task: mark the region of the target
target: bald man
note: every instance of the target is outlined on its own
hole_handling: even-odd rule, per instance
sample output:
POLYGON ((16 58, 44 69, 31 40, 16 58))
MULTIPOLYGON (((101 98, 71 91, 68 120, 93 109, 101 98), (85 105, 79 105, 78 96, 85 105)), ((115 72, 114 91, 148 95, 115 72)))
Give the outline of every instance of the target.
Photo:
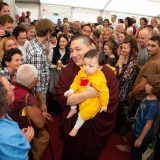
POLYGON ((122 23, 118 23, 117 26, 116 31, 117 37, 119 33, 124 32, 125 32, 125 25, 122 23))
POLYGON ((144 29, 139 32, 137 41, 139 46, 138 59, 138 63, 140 66, 140 67, 144 65, 148 60, 148 53, 147 48, 148 42, 152 35, 152 32, 148 31, 150 30, 144 29))

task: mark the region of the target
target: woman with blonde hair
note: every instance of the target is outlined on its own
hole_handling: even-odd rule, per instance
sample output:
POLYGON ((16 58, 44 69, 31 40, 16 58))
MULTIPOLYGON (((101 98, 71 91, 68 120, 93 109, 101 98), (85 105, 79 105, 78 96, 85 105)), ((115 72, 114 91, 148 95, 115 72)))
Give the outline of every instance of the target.
POLYGON ((13 48, 17 48, 17 45, 15 39, 10 37, 7 37, 3 38, 0 42, 0 63, 2 60, 4 52, 13 48))
POLYGON ((96 30, 99 30, 101 33, 101 35, 104 31, 104 26, 102 25, 98 25, 97 27, 96 25, 96 30))
POLYGON ((104 31, 102 35, 103 47, 106 42, 110 42, 114 43, 117 48, 116 36, 115 31, 111 28, 108 28, 104 29, 104 31))

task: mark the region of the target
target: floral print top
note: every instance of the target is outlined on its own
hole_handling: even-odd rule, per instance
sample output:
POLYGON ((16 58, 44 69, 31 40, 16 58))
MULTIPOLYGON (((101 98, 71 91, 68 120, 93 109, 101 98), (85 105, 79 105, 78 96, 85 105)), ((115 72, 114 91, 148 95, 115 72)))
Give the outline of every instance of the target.
POLYGON ((128 64, 124 64, 122 67, 121 72, 119 68, 117 68, 117 76, 119 83, 119 95, 120 101, 127 101, 128 94, 132 89, 138 73, 139 71, 139 69, 137 61, 137 56, 133 56, 135 57, 131 57, 129 62, 128 64))

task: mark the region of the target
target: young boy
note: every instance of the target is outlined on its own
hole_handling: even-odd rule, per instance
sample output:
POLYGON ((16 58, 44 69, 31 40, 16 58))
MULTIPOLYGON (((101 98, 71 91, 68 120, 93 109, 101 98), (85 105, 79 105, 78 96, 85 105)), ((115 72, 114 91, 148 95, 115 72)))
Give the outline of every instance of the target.
MULTIPOLYGON (((78 118, 74 127, 69 134, 71 136, 75 136, 85 121, 90 119, 94 117, 98 112, 102 112, 102 111, 106 112, 109 99, 109 90, 106 84, 106 79, 102 71, 101 72, 102 66, 99 65, 103 65, 105 61, 103 53, 99 53, 97 50, 93 49, 85 53, 83 66, 76 77, 75 78, 69 90, 64 93, 64 96, 68 97, 71 94, 75 92, 79 92, 83 91, 86 87, 88 85, 92 86, 99 92, 99 96, 97 97, 88 99, 83 102, 79 104, 79 111, 78 118)), ((71 106, 71 110, 67 116, 67 118, 73 117, 72 116, 78 111, 76 110, 77 106, 71 106)))
POLYGON ((155 126, 154 125, 154 121, 157 115, 159 102, 160 94, 160 76, 158 75, 152 75, 152 77, 150 77, 147 79, 148 81, 146 85, 146 92, 147 96, 146 97, 141 103, 139 108, 136 113, 135 118, 136 118, 134 126, 132 141, 131 150, 131 160, 141 160, 141 157, 144 151, 146 150, 149 143, 152 143, 153 138, 154 134, 154 130, 155 126))

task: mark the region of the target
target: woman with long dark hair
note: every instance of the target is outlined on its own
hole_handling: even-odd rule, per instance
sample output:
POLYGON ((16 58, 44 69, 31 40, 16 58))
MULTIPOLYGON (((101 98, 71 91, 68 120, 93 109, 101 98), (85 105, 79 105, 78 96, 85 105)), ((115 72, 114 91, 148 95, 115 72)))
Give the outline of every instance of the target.
POLYGON ((63 69, 68 63, 70 56, 69 44, 68 37, 66 34, 60 34, 57 40, 57 44, 55 48, 54 47, 53 52, 52 65, 50 67, 50 78, 49 89, 49 94, 48 105, 49 111, 50 111, 56 114, 59 112, 56 104, 55 97, 55 92, 54 87, 58 79, 60 74, 63 69), (53 107, 54 105, 54 109, 53 107))
POLYGON ((128 35, 133 35, 133 29, 132 25, 133 23, 131 18, 130 17, 126 17, 124 22, 126 31, 128 35))
POLYGON ((128 98, 128 94, 132 89, 136 78, 138 73, 138 69, 137 56, 138 48, 136 40, 133 36, 126 36, 122 44, 122 47, 121 52, 119 56, 119 59, 116 65, 117 67, 117 76, 119 83, 119 107, 118 112, 117 123, 116 128, 121 135, 125 135, 128 131, 130 128, 128 127, 130 127, 128 122, 130 121, 129 113, 128 111, 130 110, 129 105, 128 98))
POLYGON ((69 44, 68 45, 69 40, 68 42, 68 36, 66 34, 63 34, 59 35, 59 36, 57 40, 57 44, 55 48, 53 49, 53 53, 52 64, 57 65, 59 59, 61 61, 63 65, 66 65, 67 64, 70 57, 69 44))

